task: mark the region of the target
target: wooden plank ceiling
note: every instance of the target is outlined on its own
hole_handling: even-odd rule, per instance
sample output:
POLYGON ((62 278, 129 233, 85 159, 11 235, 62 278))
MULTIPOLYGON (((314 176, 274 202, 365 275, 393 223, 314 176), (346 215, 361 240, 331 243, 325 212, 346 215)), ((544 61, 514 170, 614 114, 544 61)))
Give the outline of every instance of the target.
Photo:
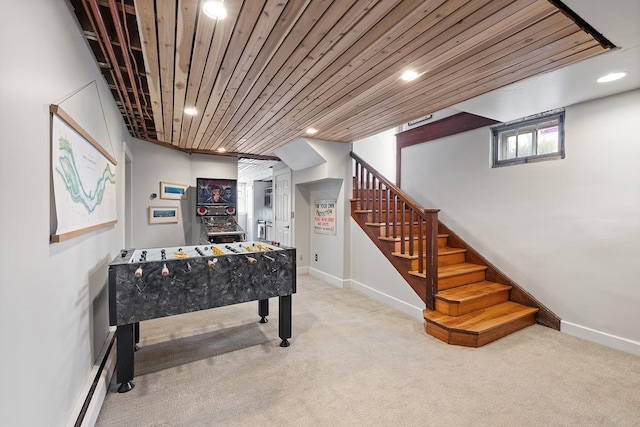
POLYGON ((318 130, 314 138, 345 142, 364 138, 517 81, 579 61, 614 47, 556 0, 431 0, 427 1, 371 0, 224 0, 229 15, 219 22, 201 13, 201 0, 69 0, 132 136, 188 152, 240 154, 247 157, 270 158, 274 150, 304 135, 309 126, 318 130), (420 73, 417 79, 407 83, 398 77, 408 68, 420 73), (199 113, 194 116, 184 114, 184 107, 195 107, 199 113))

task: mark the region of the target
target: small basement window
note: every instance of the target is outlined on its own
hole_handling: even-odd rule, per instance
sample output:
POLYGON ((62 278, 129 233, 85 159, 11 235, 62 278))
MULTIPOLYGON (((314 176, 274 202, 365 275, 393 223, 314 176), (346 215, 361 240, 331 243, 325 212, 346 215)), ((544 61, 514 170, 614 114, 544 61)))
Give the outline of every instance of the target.
POLYGON ((564 158, 564 111, 542 115, 534 118, 521 120, 517 122, 503 125, 493 128, 492 149, 493 167, 497 167, 538 161, 564 158))

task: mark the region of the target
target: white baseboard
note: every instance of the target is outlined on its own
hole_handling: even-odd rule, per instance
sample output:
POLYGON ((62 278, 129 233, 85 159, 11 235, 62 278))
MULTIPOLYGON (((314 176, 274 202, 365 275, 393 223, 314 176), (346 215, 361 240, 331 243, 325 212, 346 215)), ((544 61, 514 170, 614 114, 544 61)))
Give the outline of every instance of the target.
POLYGON ((625 338, 620 337, 569 322, 565 321, 561 321, 561 332, 613 348, 619 350, 640 356, 640 342, 633 341, 625 338))
POLYGON ((74 426, 79 424, 82 427, 93 427, 96 422, 103 403, 109 388, 112 376, 115 370, 116 360, 116 344, 113 338, 115 333, 115 326, 109 333, 105 345, 97 360, 101 363, 94 366, 91 372, 74 410, 67 424, 69 426, 74 426), (89 399, 87 407, 83 409, 88 398, 89 399))
POLYGON ((308 266, 308 274, 315 277, 323 280, 332 285, 337 287, 342 288, 348 287, 349 280, 341 279, 337 277, 321 271, 308 266))
POLYGON ((303 266, 301 267, 297 267, 296 270, 296 274, 308 274, 309 272, 309 267, 307 266, 303 266))
POLYGON ((417 307, 407 303, 392 296, 388 295, 354 280, 350 280, 350 287, 370 297, 375 300, 392 307, 410 316, 420 320, 424 320, 423 311, 423 307, 417 307))

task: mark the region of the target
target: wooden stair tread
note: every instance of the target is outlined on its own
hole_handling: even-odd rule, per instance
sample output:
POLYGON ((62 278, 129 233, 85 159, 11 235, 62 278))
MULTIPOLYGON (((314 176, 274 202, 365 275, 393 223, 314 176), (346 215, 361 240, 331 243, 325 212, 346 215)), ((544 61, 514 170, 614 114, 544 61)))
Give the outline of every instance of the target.
POLYGON ((423 314, 426 321, 435 323, 449 330, 458 331, 474 334, 480 334, 509 322, 525 317, 537 312, 537 308, 525 306, 511 301, 508 301, 503 303, 460 316, 449 316, 432 310, 424 309, 423 314))
POLYGON ((483 265, 468 263, 460 263, 446 266, 442 266, 438 268, 438 279, 442 278, 449 277, 461 274, 469 273, 484 270, 485 270, 489 267, 483 265))
MULTIPOLYGON (((466 252, 466 249, 462 248, 440 247, 438 249, 438 256, 442 256, 466 252)), ((417 250, 414 250, 414 255, 409 255, 408 251, 407 253, 396 252, 392 252, 392 255, 402 258, 409 259, 417 259, 418 257, 417 250)), ((426 255, 422 257, 426 259, 426 255)))
POLYGON ((474 283, 444 290, 437 293, 435 297, 450 302, 456 302, 460 303, 491 294, 509 290, 513 287, 499 283, 487 281, 482 281, 474 283))
MULTIPOLYGON (((454 276, 467 273, 471 273, 484 270, 487 270, 488 267, 483 265, 468 263, 462 263, 458 264, 454 264, 446 266, 442 266, 438 267, 438 279, 454 276)), ((420 273, 419 271, 409 271, 409 274, 419 277, 426 277, 426 274, 424 272, 420 273)))

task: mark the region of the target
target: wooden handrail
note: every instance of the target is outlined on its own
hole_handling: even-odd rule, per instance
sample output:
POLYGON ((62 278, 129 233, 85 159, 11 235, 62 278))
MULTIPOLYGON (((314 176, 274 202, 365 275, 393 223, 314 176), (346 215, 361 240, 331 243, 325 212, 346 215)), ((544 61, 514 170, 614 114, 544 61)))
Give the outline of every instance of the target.
POLYGON ((420 206, 398 187, 387 179, 374 168, 352 151, 351 156, 355 162, 355 173, 353 194, 359 201, 358 205, 360 209, 371 212, 371 221, 385 227, 385 236, 400 242, 400 254, 413 258, 417 257, 418 263, 417 273, 425 276, 426 307, 433 310, 435 305, 434 296, 437 291, 437 285, 438 265, 437 261, 438 241, 438 220, 437 215, 440 210, 431 208, 425 209, 420 206), (413 244, 417 239, 417 245, 413 244))
POLYGON ((394 192, 399 195, 402 195, 411 209, 418 211, 433 212, 437 213, 441 209, 427 208, 422 208, 397 186, 389 181, 373 167, 357 155, 351 151, 350 156, 357 162, 355 163, 360 165, 368 170, 386 187, 394 192))

